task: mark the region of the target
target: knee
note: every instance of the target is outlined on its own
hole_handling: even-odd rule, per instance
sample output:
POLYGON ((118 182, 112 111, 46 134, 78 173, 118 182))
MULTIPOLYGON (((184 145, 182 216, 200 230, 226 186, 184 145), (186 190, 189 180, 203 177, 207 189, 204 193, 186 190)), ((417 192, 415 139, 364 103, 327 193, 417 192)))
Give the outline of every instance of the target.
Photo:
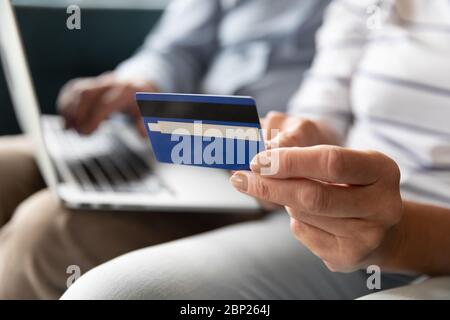
POLYGON ((31 194, 44 187, 44 183, 35 162, 32 150, 32 146, 24 137, 0 137, 0 226, 7 223, 18 204, 31 194))
MULTIPOLYGON (((0 176, 2 180, 0 187, 8 188, 21 186, 23 188, 23 183, 36 183, 40 176, 35 160, 33 150, 33 146, 30 140, 23 136, 9 136, 5 137, 0 137, 0 176)), ((6 188, 4 191, 8 191, 6 188)))
POLYGON ((49 244, 54 244, 59 240, 59 235, 62 231, 61 219, 58 217, 64 214, 64 209, 57 198, 47 189, 37 193, 26 200, 18 207, 10 223, 7 227, 10 231, 10 237, 12 241, 21 245, 24 251, 37 252, 42 252, 43 249, 51 247, 49 244))
POLYGON ((112 299, 153 300, 172 300, 227 299, 246 298, 246 289, 242 287, 242 268, 246 264, 229 263, 240 255, 233 256, 231 250, 222 250, 219 243, 223 238, 223 233, 212 232, 208 234, 200 235, 171 242, 135 251, 121 256, 95 268, 84 275, 71 286, 61 298, 70 300, 75 299, 108 300, 112 299))
POLYGON ((0 238, 0 264, 1 294, 13 298, 57 298, 62 291, 61 287, 63 279, 58 279, 58 275, 65 274, 65 270, 56 270, 54 262, 60 260, 61 230, 59 215, 64 210, 50 191, 41 191, 27 200, 19 206, 13 218, 2 231, 0 238), (46 283, 51 285, 41 285, 46 283))
POLYGON ((218 291, 221 295, 226 295, 226 287, 214 271, 218 269, 211 260, 208 264, 199 257, 191 257, 186 252, 192 252, 189 247, 190 239, 185 239, 166 244, 135 251, 112 260, 91 270, 75 282, 63 295, 61 299, 70 300, 86 299, 91 300, 163 300, 196 299, 206 299, 217 296, 218 291), (208 268, 207 273, 205 268, 206 264, 208 268))
POLYGON ((122 272, 126 271, 118 269, 114 264, 114 259, 89 271, 74 282, 63 295, 60 299, 65 300, 111 300, 136 299, 135 290, 131 289, 131 283, 125 281, 122 272))
POLYGON ((162 293, 170 281, 169 279, 165 279, 165 275, 161 273, 162 269, 155 270, 154 265, 149 260, 146 269, 141 268, 143 262, 136 262, 133 256, 137 253, 133 252, 105 263, 89 271, 74 282, 62 296, 61 300, 155 300, 167 298, 167 294, 162 293))

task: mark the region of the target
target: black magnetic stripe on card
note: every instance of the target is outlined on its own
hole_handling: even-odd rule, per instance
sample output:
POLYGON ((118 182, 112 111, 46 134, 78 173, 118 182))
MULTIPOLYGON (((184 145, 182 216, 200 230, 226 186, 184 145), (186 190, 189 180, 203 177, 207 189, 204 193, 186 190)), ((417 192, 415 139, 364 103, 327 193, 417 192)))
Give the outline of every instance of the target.
POLYGON ((175 118, 180 119, 192 119, 208 121, 241 122, 259 124, 259 118, 256 110, 256 106, 207 103, 175 102, 143 101, 138 101, 141 114, 144 117, 166 118, 171 119, 175 118))

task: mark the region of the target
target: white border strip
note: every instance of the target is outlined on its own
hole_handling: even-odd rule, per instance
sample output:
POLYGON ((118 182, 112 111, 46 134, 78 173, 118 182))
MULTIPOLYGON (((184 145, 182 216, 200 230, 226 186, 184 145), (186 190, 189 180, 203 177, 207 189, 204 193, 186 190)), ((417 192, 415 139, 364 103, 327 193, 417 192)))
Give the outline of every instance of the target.
POLYGON ((254 141, 261 141, 260 129, 255 127, 235 126, 219 125, 196 123, 175 122, 165 121, 159 121, 156 123, 148 123, 149 130, 153 132, 159 132, 163 134, 184 135, 198 136, 220 138, 245 140, 254 141))

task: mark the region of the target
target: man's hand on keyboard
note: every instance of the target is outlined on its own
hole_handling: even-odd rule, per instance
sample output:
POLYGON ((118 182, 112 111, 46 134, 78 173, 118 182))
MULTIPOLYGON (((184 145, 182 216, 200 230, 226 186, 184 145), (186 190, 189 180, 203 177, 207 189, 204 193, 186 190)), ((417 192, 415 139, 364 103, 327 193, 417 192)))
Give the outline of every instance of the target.
POLYGON ((158 91, 155 85, 149 82, 141 80, 126 80, 118 79, 114 73, 106 73, 96 77, 75 79, 67 83, 62 89, 57 100, 58 110, 64 118, 67 128, 72 128, 83 134, 89 134, 96 130, 100 123, 108 117, 111 113, 118 112, 126 113, 132 116, 140 134, 145 135, 145 129, 143 125, 135 99, 135 92, 154 92, 158 91))

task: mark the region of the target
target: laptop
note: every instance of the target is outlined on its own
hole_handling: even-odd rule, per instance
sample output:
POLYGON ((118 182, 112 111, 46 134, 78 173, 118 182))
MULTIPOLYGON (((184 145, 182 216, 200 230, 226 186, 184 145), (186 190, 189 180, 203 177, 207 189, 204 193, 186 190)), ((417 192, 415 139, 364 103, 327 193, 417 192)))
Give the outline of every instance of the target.
POLYGON ((67 207, 74 209, 129 211, 174 211, 224 213, 255 213, 260 211, 260 206, 256 200, 233 190, 228 181, 229 173, 223 170, 163 164, 155 161, 148 142, 139 136, 131 125, 124 121, 112 119, 104 122, 96 132, 89 136, 80 136, 74 131, 68 131, 63 128, 63 120, 57 116, 42 115, 36 97, 13 9, 10 0, 0 0, 0 55, 17 119, 22 130, 32 141, 35 147, 36 162, 47 185, 67 207))

